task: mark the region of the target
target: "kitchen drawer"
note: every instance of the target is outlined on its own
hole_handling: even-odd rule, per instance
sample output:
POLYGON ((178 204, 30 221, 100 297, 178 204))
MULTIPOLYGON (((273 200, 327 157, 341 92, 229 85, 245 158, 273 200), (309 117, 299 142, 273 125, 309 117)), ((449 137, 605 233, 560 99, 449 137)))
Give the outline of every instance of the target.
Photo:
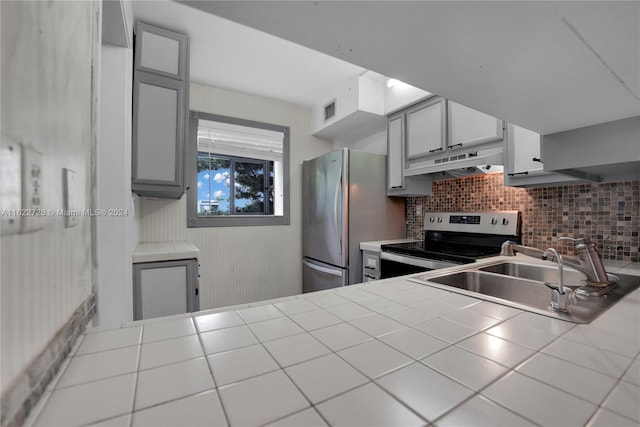
POLYGON ((376 252, 367 251, 363 251, 363 282, 367 282, 380 279, 380 254, 376 252))

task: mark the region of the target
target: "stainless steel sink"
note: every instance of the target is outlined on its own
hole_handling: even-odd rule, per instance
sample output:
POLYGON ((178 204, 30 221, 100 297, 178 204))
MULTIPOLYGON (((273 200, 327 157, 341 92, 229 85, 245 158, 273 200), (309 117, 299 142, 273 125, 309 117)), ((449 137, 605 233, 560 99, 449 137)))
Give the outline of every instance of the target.
MULTIPOLYGON (((479 268, 480 271, 490 272, 514 277, 542 282, 557 283, 558 279, 558 270, 557 265, 551 265, 547 266, 541 265, 523 264, 507 262, 479 268)), ((585 275, 578 271, 565 267, 563 272, 564 284, 567 286, 584 286, 585 275)))
MULTIPOLYGON (((511 263, 498 263, 479 268, 469 267, 464 270, 437 276, 427 275, 415 278, 413 280, 455 292, 487 300, 576 323, 589 323, 626 295, 640 286, 640 277, 617 274, 618 280, 612 285, 612 289, 606 296, 594 297, 575 295, 575 299, 566 312, 556 311, 549 308, 552 292, 543 282, 557 283, 557 269, 551 266, 511 263)), ((565 270, 565 286, 582 286, 583 274, 573 270, 565 270)))
POLYGON ((503 275, 489 274, 473 270, 475 271, 465 271, 429 279, 429 281, 485 295, 494 297, 513 302, 532 306, 541 309, 546 309, 549 304, 550 298, 550 290, 543 283, 524 279, 517 279, 503 275))

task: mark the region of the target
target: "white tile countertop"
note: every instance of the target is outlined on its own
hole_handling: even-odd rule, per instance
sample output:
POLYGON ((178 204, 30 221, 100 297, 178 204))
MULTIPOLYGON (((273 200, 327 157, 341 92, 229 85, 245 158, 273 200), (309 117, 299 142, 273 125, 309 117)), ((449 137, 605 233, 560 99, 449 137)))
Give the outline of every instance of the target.
POLYGON ((188 242, 184 241, 163 241, 161 242, 146 242, 138 244, 133 253, 133 263, 138 263, 163 261, 199 258, 199 248, 188 242))
MULTIPOLYGON (((578 325, 409 281, 405 278, 395 278, 264 302, 128 324, 114 330, 91 329, 84 335, 28 420, 29 425, 157 426, 161 425, 304 426, 344 425, 531 426, 639 426, 640 417, 640 289, 633 292, 588 325, 578 325)), ((607 270, 640 274, 638 265, 610 264, 607 270)))

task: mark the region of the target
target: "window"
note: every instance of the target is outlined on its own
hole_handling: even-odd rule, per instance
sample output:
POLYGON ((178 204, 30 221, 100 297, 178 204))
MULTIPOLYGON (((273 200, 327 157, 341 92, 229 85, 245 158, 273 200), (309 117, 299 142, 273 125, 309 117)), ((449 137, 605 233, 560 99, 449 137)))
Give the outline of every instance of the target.
POLYGON ((187 164, 189 186, 187 190, 187 204, 188 227, 263 225, 289 225, 289 129, 286 127, 191 111, 189 146, 187 164))

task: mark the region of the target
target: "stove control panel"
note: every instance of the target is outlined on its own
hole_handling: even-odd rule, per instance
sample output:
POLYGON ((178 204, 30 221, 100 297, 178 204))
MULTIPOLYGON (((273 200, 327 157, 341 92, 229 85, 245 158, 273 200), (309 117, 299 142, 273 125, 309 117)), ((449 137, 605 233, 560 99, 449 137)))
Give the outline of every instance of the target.
POLYGON ((519 211, 491 211, 489 212, 426 212, 424 220, 424 229, 436 231, 452 231, 507 235, 519 235, 520 215, 519 211))
POLYGON ((449 223, 452 224, 480 224, 481 219, 480 215, 449 215, 449 223))

